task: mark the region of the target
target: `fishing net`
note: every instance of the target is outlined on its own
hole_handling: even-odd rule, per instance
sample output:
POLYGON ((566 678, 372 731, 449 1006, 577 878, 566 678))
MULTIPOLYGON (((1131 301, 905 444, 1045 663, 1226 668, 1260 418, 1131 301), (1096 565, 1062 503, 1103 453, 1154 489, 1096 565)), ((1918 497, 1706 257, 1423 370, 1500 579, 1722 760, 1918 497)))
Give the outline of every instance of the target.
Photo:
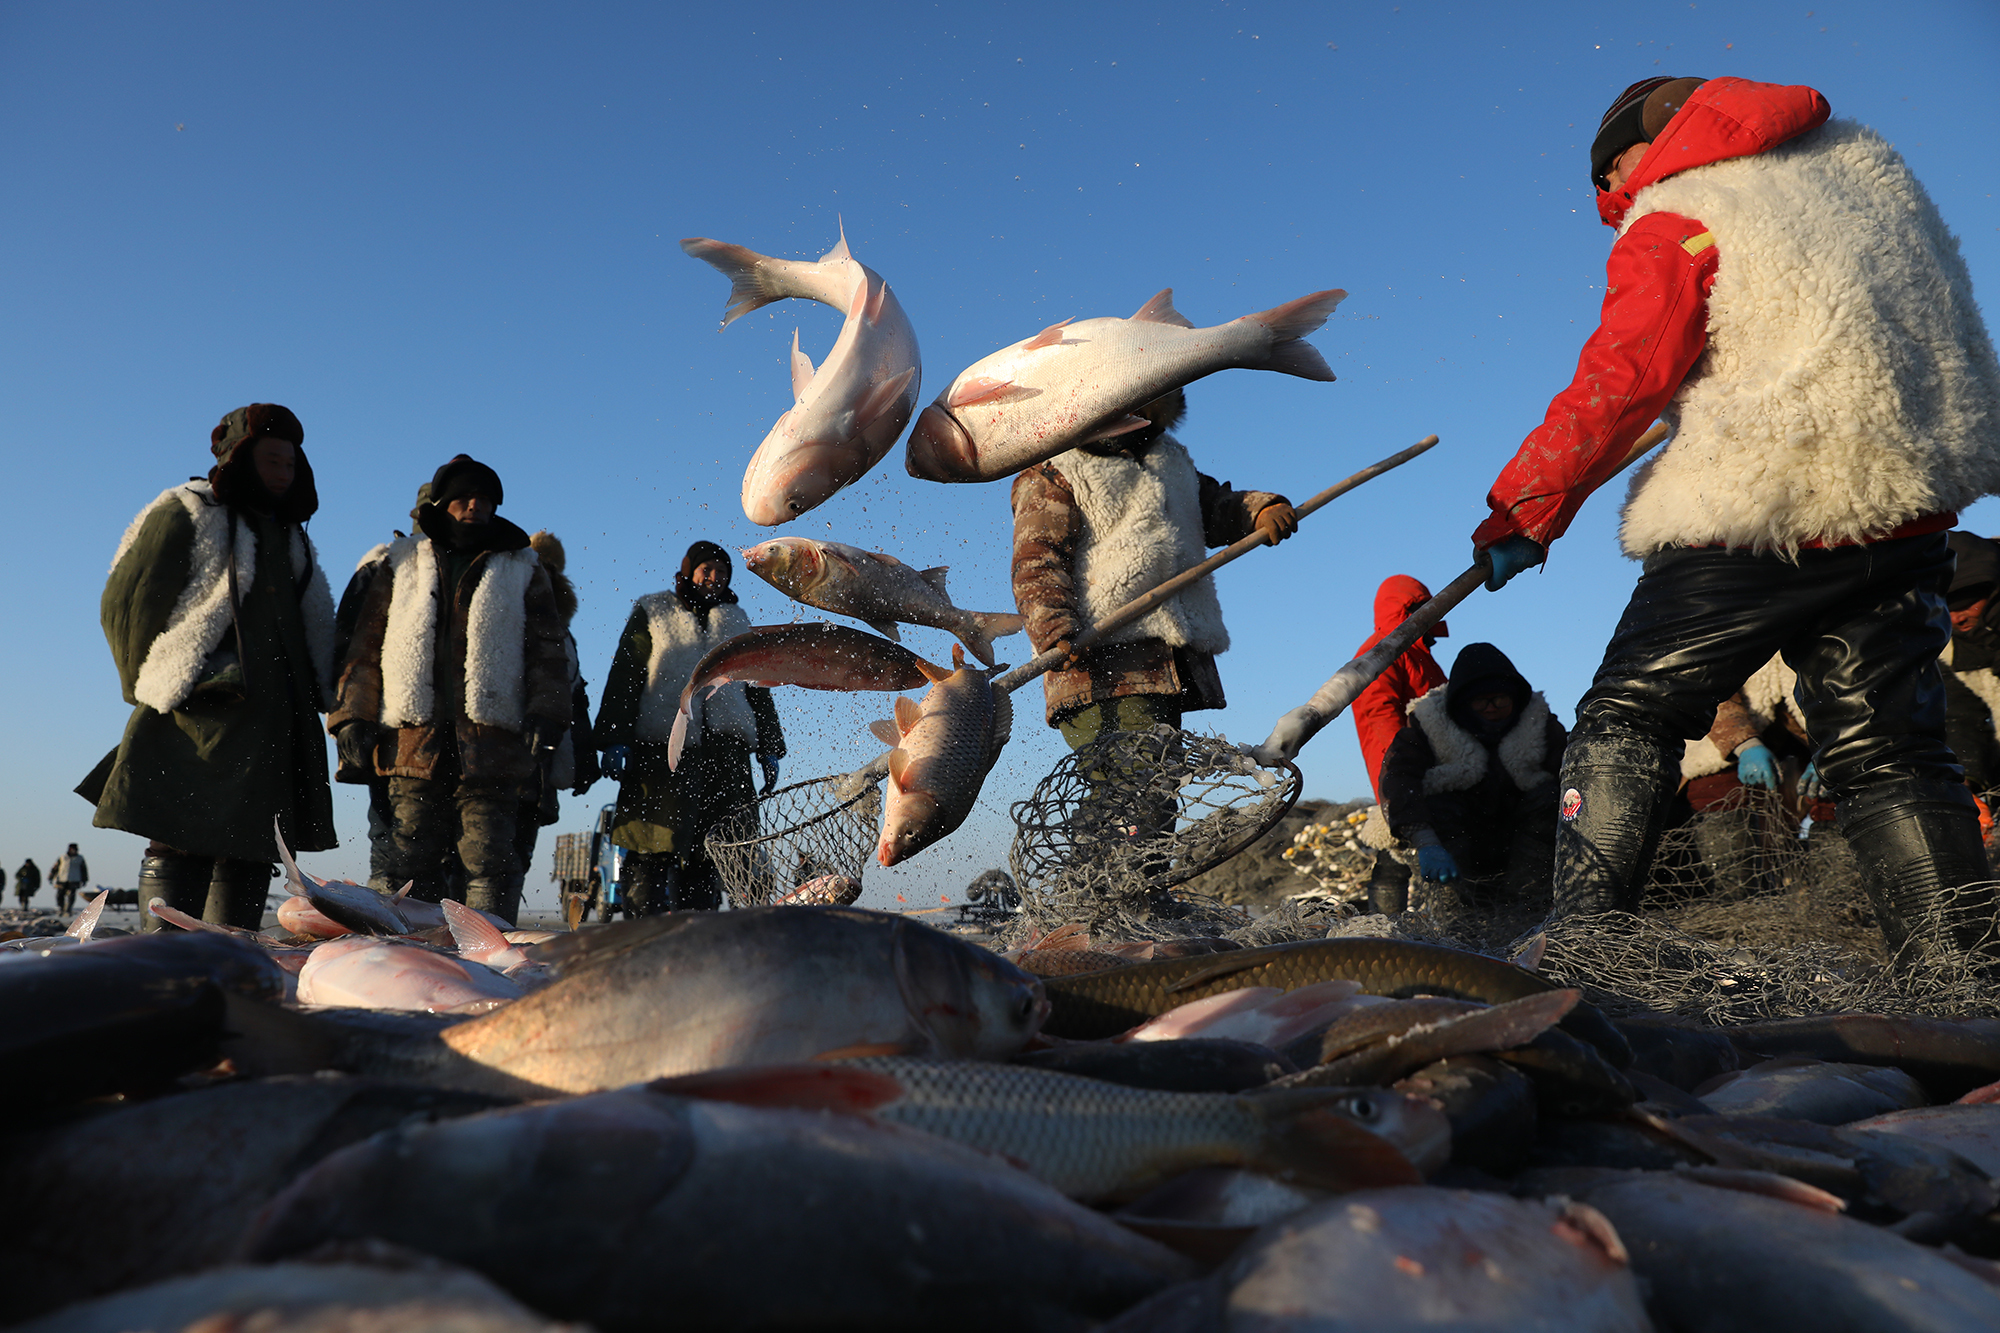
POLYGON ((1207 896, 1169 891, 1238 854, 1281 820, 1297 799, 1304 780, 1295 765, 1262 768, 1224 740, 1159 725, 1145 730, 1111 733, 1065 757, 1011 813, 1016 827, 1009 863, 1023 902, 1016 933, 1023 937, 1067 924, 1083 924, 1093 933, 1126 940, 1223 933, 1247 925, 1248 913, 1207 896))
POLYGON ((858 884, 877 841, 882 800, 880 784, 851 774, 807 780, 782 787, 725 817, 706 837, 705 846, 734 908, 766 906, 810 881, 831 876, 849 876, 858 884))

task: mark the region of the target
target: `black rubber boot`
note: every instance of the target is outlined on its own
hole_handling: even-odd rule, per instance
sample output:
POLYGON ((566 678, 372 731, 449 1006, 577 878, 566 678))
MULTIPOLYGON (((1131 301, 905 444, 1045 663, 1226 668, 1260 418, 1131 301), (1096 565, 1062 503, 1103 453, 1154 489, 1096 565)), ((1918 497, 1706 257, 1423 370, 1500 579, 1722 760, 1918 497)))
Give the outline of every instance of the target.
POLYGON ((150 903, 156 899, 175 909, 193 916, 201 915, 206 901, 213 865, 211 858, 175 853, 146 854, 142 859, 137 890, 141 931, 150 932, 173 929, 150 912, 150 903))
POLYGON ((1387 851, 1378 849, 1367 887, 1369 912, 1387 915, 1397 915, 1407 910, 1411 871, 1387 851))
POLYGON ((273 871, 273 863, 217 858, 213 864, 202 919, 207 922, 228 925, 254 931, 262 928, 273 871))
POLYGON ((691 855, 681 859, 674 876, 673 910, 719 910, 722 904, 723 890, 720 875, 715 866, 704 856, 691 855))
POLYGON ((628 852, 623 864, 620 885, 628 916, 646 916, 664 914, 674 908, 675 856, 670 853, 650 853, 628 852))
POLYGON ((512 925, 517 924, 522 888, 522 879, 516 876, 501 878, 476 878, 466 881, 466 907, 502 918, 512 925))
POLYGON ((1995 902, 1974 799, 1962 784, 1910 781, 1876 789, 1840 802, 1840 827, 1855 857, 1862 885, 1900 967, 1941 944, 1957 954, 1977 953, 1987 967, 2000 960, 1994 940, 1995 902))
POLYGON ((1553 878, 1554 911, 1559 916, 1617 911, 1636 912, 1660 836, 1666 807, 1678 787, 1681 747, 1667 745, 1630 730, 1580 730, 1568 741, 1558 781, 1558 816, 1553 878))

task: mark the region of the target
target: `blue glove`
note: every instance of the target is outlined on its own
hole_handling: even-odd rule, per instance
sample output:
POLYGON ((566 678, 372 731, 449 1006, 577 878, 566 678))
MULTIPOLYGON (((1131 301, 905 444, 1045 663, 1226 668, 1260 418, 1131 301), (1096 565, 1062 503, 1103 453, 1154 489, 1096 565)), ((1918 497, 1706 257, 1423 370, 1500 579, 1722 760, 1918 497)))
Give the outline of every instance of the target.
POLYGON ((1429 882, 1443 884, 1458 879, 1459 873, 1455 860, 1446 848, 1440 845, 1423 846, 1418 849, 1418 865, 1420 874, 1429 882))
POLYGON ((759 794, 768 797, 776 788, 779 780, 780 768, 779 758, 758 754, 757 759, 764 778, 764 784, 759 794))
POLYGON ((1739 781, 1746 786, 1759 787, 1776 792, 1782 783, 1776 758, 1762 741, 1747 742, 1738 752, 1737 773, 1739 781))
POLYGON ((1818 801, 1827 799, 1827 793, 1817 769, 1816 762, 1809 762, 1802 773, 1799 785, 1799 794, 1802 799, 1810 801, 1818 801))
POLYGON ((1545 548, 1531 539, 1517 534, 1505 538, 1489 547, 1476 553, 1476 562, 1487 571, 1486 590, 1498 591, 1515 576, 1527 569, 1542 565, 1547 557, 1545 548))
POLYGON ((616 778, 621 777, 626 769, 630 754, 629 746, 621 744, 609 747, 604 750, 602 767, 604 775, 616 778))

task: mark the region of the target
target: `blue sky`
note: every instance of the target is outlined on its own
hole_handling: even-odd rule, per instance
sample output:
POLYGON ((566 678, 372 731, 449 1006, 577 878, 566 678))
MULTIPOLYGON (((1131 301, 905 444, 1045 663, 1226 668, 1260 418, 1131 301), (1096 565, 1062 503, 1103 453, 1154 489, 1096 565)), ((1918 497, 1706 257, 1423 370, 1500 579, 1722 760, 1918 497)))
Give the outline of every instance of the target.
MULTIPOLYGON (((1593 212, 1585 153, 1602 108, 1629 81, 1662 73, 1809 83, 1900 146, 1956 231, 1989 308, 2000 285, 1989 110, 2000 98, 2000 9, 1986 0, 1899 3, 1466 3, 879 6, 56 4, 17 0, 0 8, 0 145, 12 184, 0 222, 0 389, 18 534, 0 667, 7 800, 0 804, 0 862, 12 867, 80 840, 101 883, 133 883, 140 840, 96 829, 70 788, 119 737, 127 711, 97 625, 97 596, 119 533, 148 499, 207 465, 207 432, 224 411, 254 399, 287 403, 303 419, 323 501, 312 535, 337 575, 405 519, 415 486, 459 450, 501 470, 511 519, 564 536, 583 603, 575 629, 594 686, 633 597, 666 586, 690 540, 761 541, 736 500, 743 466, 789 398, 790 332, 818 362, 839 328, 836 311, 783 301, 717 332, 727 283, 676 245, 698 234, 789 257, 821 254, 844 225, 854 253, 892 284, 921 337, 926 402, 963 366, 1060 318, 1129 314, 1163 286, 1195 323, 1213 324, 1330 286, 1352 293, 1315 341, 1341 379, 1331 386, 1238 370, 1196 384, 1183 440, 1210 474, 1299 499, 1431 432, 1438 449, 1321 512, 1285 547, 1248 556, 1218 580, 1235 645, 1221 663, 1232 706, 1194 720, 1238 739, 1258 739, 1365 638, 1375 584, 1400 571, 1440 585, 1466 565, 1486 486, 1565 381, 1595 317, 1609 239, 1593 212)), ((1480 638, 1502 645, 1568 720, 1637 573, 1614 547, 1617 483, 1590 503, 1546 569, 1456 611, 1440 656, 1480 638)), ((1006 486, 940 486, 907 477, 898 450, 863 482, 788 528, 949 566, 961 606, 1009 609, 1006 486)), ((1006 810, 1062 752, 1031 687, 1012 744, 969 827, 898 873, 870 875, 870 902, 935 902, 1005 856, 1006 810)), ((861 729, 887 701, 785 691, 791 776, 844 770, 880 749, 861 729)), ((1342 720, 1305 752, 1308 794, 1347 798, 1367 789, 1351 725, 1342 720)), ((340 789, 340 847, 308 868, 360 875, 366 848, 358 789, 340 789)), ((794 615, 779 594, 746 577, 738 585, 755 622, 794 615)), ((612 789, 601 784, 556 827, 578 829, 612 789)), ((1966 524, 2000 533, 2000 502, 1984 501, 1966 524)), ((943 658, 945 635, 912 629, 906 640, 943 658)), ((529 886, 545 897, 550 829, 529 886)))

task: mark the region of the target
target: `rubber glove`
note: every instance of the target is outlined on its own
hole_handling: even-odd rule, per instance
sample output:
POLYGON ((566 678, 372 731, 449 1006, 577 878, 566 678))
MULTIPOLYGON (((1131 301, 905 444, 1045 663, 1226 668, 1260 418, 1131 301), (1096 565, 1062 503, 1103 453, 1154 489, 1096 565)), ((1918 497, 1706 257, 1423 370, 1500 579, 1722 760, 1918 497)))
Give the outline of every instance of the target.
POLYGON ((1451 882, 1458 878, 1459 872, 1455 860, 1446 848, 1441 845, 1431 845, 1418 848, 1418 866, 1420 874, 1429 882, 1441 884, 1451 882))
POLYGON ((1505 538, 1489 547, 1476 552, 1475 561, 1487 571, 1486 590, 1498 591, 1515 576, 1529 568, 1540 566, 1546 559, 1546 549, 1530 538, 1516 534, 1505 538))
POLYGON ((1816 762, 1809 762, 1802 773, 1799 785, 1799 794, 1802 799, 1810 801, 1818 801, 1827 799, 1827 793, 1817 769, 1816 762))
POLYGON ((771 756, 758 755, 757 759, 764 778, 764 783, 759 795, 769 796, 777 787, 780 771, 780 759, 771 756))
POLYGON ((630 754, 629 746, 620 744, 608 747, 604 750, 602 767, 605 775, 615 778, 622 776, 626 769, 630 754))
POLYGON ((1768 747, 1760 741, 1753 740, 1744 744, 1737 752, 1737 777, 1746 786, 1759 787, 1776 792, 1782 783, 1776 759, 1768 747))

